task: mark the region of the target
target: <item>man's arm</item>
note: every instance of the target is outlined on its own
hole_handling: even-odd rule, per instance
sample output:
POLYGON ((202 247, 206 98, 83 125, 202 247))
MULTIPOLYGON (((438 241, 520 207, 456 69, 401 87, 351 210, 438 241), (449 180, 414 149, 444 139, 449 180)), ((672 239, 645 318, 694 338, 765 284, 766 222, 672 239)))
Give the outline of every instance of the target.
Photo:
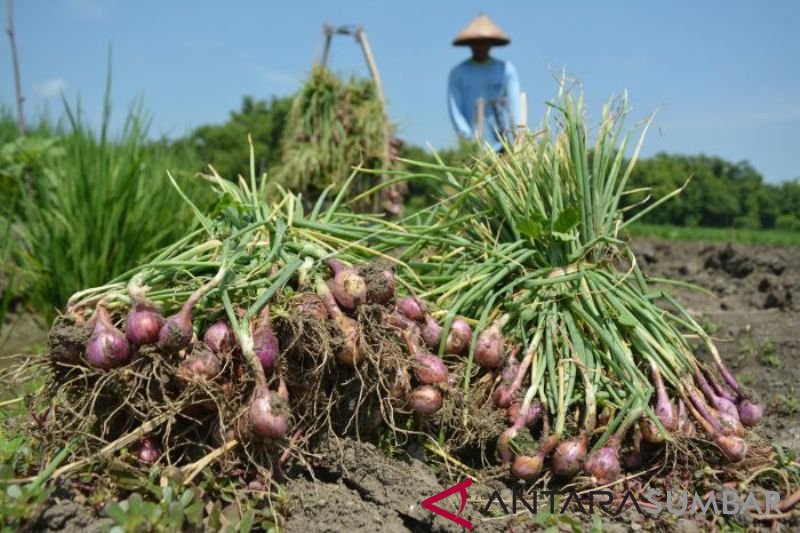
POLYGON ((508 103, 508 108, 512 122, 511 127, 515 128, 522 123, 520 99, 521 91, 516 69, 510 62, 506 62, 506 73, 505 80, 506 96, 508 103))
POLYGON ((462 111, 463 107, 463 97, 460 92, 456 71, 454 69, 450 74, 448 84, 448 108, 451 121, 458 135, 463 138, 468 139, 472 139, 474 135, 473 129, 465 117, 462 111))

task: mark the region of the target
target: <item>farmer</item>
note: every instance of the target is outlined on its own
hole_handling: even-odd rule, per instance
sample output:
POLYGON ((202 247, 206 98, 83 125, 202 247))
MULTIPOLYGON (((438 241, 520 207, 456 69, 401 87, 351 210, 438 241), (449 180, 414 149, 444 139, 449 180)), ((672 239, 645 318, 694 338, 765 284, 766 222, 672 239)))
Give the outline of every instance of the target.
POLYGON ((487 142, 497 151, 502 151, 502 138, 511 139, 515 127, 521 123, 520 98, 520 87, 515 67, 509 62, 491 57, 489 51, 492 46, 502 46, 510 43, 510 38, 487 16, 481 14, 462 30, 453 41, 453 46, 470 46, 473 57, 454 67, 450 73, 448 87, 448 107, 451 120, 459 137, 469 140, 478 139, 487 142))

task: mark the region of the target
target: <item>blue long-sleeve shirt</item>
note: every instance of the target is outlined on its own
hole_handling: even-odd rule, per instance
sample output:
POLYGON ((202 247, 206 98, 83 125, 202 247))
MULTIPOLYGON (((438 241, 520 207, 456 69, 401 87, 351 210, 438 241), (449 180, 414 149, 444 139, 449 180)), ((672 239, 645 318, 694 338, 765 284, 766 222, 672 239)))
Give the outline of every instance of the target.
POLYGON ((515 67, 508 61, 491 58, 487 62, 479 62, 469 59, 454 67, 450 73, 448 87, 448 107, 452 123, 458 135, 466 139, 473 139, 478 122, 476 115, 476 103, 479 97, 485 101, 482 139, 498 151, 502 145, 496 131, 510 139, 514 129, 521 121, 520 98, 520 87, 515 67))

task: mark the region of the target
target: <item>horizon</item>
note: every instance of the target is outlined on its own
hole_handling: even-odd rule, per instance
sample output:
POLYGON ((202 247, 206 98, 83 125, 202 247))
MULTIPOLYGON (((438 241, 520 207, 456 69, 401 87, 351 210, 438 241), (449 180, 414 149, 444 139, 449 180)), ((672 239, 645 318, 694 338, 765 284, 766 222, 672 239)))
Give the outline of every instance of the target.
MULTIPOLYGON (((560 6, 536 2, 508 2, 486 9, 477 1, 390 4, 348 0, 333 4, 316 1, 286 6, 244 2, 226 6, 207 2, 160 4, 150 1, 133 4, 112 0, 63 0, 57 3, 33 0, 15 3, 15 24, 28 121, 49 110, 51 116, 61 116, 61 92, 71 104, 80 96, 87 119, 96 126, 102 102, 109 46, 112 50, 112 93, 115 127, 121 123, 128 105, 140 96, 152 119, 151 136, 177 138, 204 124, 222 124, 248 94, 257 99, 288 96, 300 86, 321 46, 321 24, 363 24, 370 41, 383 82, 390 119, 398 125, 398 136, 410 144, 439 149, 455 146, 456 138, 446 113, 445 92, 448 70, 467 57, 469 52, 449 45, 453 36, 482 10, 512 36, 511 46, 493 49, 492 56, 514 62, 528 96, 528 123, 534 128, 557 87, 552 75, 564 69, 582 82, 586 95, 590 123, 594 124, 606 99, 627 89, 635 120, 659 111, 641 152, 644 158, 659 153, 717 156, 734 162, 747 161, 771 184, 800 177, 800 167, 793 152, 800 143, 800 41, 792 35, 800 14, 800 4, 785 0, 764 5, 716 0, 697 5, 684 0, 666 5, 635 5, 617 0, 598 5, 584 0, 560 6)), ((335 37, 329 63, 338 72, 368 74, 360 50, 349 37, 335 37)), ((6 84, 0 102, 15 113, 10 54, 6 38, 0 64, 6 84)))

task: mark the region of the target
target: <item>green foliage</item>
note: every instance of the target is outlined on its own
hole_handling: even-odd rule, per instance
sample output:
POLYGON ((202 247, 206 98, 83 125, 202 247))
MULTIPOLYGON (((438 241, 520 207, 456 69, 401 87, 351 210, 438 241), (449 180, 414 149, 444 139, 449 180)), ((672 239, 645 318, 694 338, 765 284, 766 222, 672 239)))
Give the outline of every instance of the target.
POLYGON ((194 491, 186 490, 177 495, 171 486, 167 486, 162 489, 161 499, 157 502, 146 502, 139 493, 133 493, 125 501, 109 503, 105 509, 105 514, 113 520, 116 525, 109 531, 117 533, 179 532, 193 530, 199 530, 203 520, 203 502, 195 497, 194 491))
MULTIPOLYGON (((49 320, 64 305, 71 294, 79 289, 96 285, 129 269, 148 254, 165 244, 185 235, 193 222, 190 211, 170 183, 166 174, 169 169, 183 182, 187 176, 180 170, 195 167, 193 162, 165 146, 147 141, 147 120, 140 105, 131 106, 119 136, 109 134, 111 114, 110 84, 107 89, 100 132, 96 133, 84 123, 79 105, 75 111, 64 102, 69 127, 51 138, 19 138, 1 149, 4 176, 13 180, 19 200, 15 207, 2 206, 4 217, 14 221, 15 261, 23 275, 14 291, 19 294, 24 291, 27 303, 49 320)), ((196 195, 199 189, 184 182, 183 187, 196 195)))
POLYGON ((789 246, 800 246, 800 232, 774 229, 711 228, 707 227, 687 227, 664 224, 651 224, 637 223, 630 227, 632 235, 656 237, 660 239, 675 241, 738 242, 749 244, 763 244, 789 246))
MULTIPOLYGON (((647 187, 652 197, 659 198, 679 187, 688 177, 692 176, 692 183, 680 195, 645 217, 645 222, 683 226, 719 227, 747 229, 770 228, 798 230, 796 215, 797 207, 800 203, 800 181, 788 181, 778 185, 764 183, 761 175, 747 162, 732 163, 717 157, 673 155, 661 153, 649 159, 642 160, 632 173, 630 183, 631 187, 647 187)), ((627 197, 627 205, 634 204, 642 198, 642 194, 627 197)))
POLYGON ((280 144, 292 98, 272 98, 269 102, 244 96, 240 110, 231 112, 229 119, 222 125, 206 125, 198 127, 188 137, 175 142, 173 148, 187 148, 192 150, 203 167, 210 163, 220 175, 232 179, 239 175, 249 176, 248 155, 248 135, 252 137, 258 174, 271 170, 279 164, 281 157, 280 144))

